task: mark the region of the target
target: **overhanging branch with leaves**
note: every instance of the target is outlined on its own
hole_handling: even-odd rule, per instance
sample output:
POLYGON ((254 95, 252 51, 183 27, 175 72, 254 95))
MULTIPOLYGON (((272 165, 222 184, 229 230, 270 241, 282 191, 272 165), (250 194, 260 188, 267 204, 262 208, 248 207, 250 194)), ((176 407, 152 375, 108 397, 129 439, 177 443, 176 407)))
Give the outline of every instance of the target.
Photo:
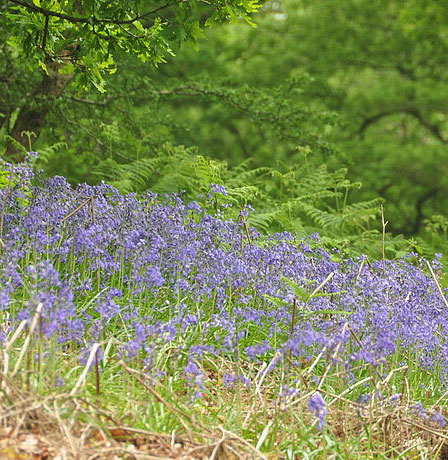
POLYGON ((168 2, 161 6, 145 12, 145 13, 137 15, 131 19, 127 20, 119 20, 111 18, 99 18, 94 15, 87 17, 78 17, 43 8, 34 4, 31 4, 22 0, 9 0, 10 2, 26 8, 30 11, 44 15, 46 17, 53 17, 68 21, 72 23, 89 24, 108 24, 121 25, 132 24, 167 8, 176 4, 184 2, 186 0, 181 0, 172 2, 168 2))

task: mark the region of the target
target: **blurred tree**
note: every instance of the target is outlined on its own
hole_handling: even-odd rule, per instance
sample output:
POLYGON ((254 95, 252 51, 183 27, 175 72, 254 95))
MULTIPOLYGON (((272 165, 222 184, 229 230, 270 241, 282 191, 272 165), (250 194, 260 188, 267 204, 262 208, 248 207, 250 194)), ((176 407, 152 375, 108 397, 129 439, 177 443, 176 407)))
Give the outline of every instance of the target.
MULTIPOLYGON (((324 157, 314 154, 316 163, 323 162, 334 168, 344 166, 349 167, 349 177, 363 183, 363 189, 351 195, 353 200, 385 197, 390 230, 412 236, 423 230, 422 222, 433 214, 446 214, 448 190, 448 164, 446 160, 446 144, 448 140, 448 75, 445 70, 448 53, 448 18, 445 1, 405 0, 328 0, 321 2, 306 0, 284 0, 267 3, 256 18, 257 28, 244 28, 234 25, 210 31, 208 41, 196 57, 186 48, 173 65, 162 70, 171 76, 201 68, 212 78, 228 79, 233 85, 244 84, 266 91, 298 75, 308 74, 313 78, 301 88, 300 98, 294 95, 292 101, 307 107, 308 111, 337 112, 340 116, 339 122, 316 125, 320 134, 342 154, 324 157)), ((177 120, 183 120, 189 113, 196 142, 205 151, 228 158, 241 157, 241 150, 246 149, 256 157, 259 164, 268 164, 273 159, 291 159, 291 146, 276 138, 267 138, 263 130, 255 138, 245 123, 219 109, 215 103, 209 107, 196 101, 170 112, 177 120), (226 133, 225 142, 217 142, 216 135, 218 122, 222 133, 226 133), (239 136, 229 134, 236 124, 239 136)), ((189 140, 187 132, 178 141, 189 140)))
MULTIPOLYGON (((174 58, 164 55, 168 63, 155 71, 118 46, 113 55, 114 64, 100 69, 102 75, 116 66, 117 72, 109 77, 107 94, 89 88, 80 93, 78 89, 96 78, 88 73, 79 73, 81 82, 75 86, 73 80, 52 102, 36 145, 47 161, 46 172, 67 174, 72 181, 96 180, 114 164, 123 165, 154 157, 167 148, 191 152, 195 145, 203 154, 235 165, 249 158, 254 166, 270 166, 281 163, 293 166, 301 160, 313 168, 325 162, 331 172, 348 166, 350 179, 363 182, 363 188, 350 192, 349 202, 385 197, 388 229, 411 236, 423 230, 422 223, 433 214, 446 215, 448 188, 446 153, 448 94, 445 66, 448 43, 446 6, 443 0, 329 0, 318 2, 307 0, 268 1, 254 19, 258 27, 252 28, 236 23, 206 30, 206 40, 198 39, 199 50, 189 45, 182 47, 174 58), (59 146, 65 141, 68 146, 56 153, 49 146, 59 146)), ((33 61, 22 59, 16 48, 4 44, 2 52, 11 59, 0 60, 1 75, 12 75, 0 96, 0 112, 7 113, 10 127, 14 125, 17 107, 25 107, 42 78, 33 61), (11 113, 2 107, 14 107, 11 113)), ((162 20, 162 38, 170 26, 162 20)), ((137 188, 144 187, 144 182, 130 182, 137 188)), ((11 33, 5 27, 3 37, 11 33)))
MULTIPOLYGON (((446 153, 448 138, 448 75, 445 70, 448 53, 448 19, 446 2, 439 0, 429 2, 422 0, 359 0, 315 2, 306 0, 299 3, 303 6, 300 14, 287 19, 296 25, 290 29, 291 40, 296 44, 297 62, 332 91, 324 98, 329 106, 338 112, 347 123, 345 130, 332 131, 332 139, 346 152, 351 176, 364 183, 363 191, 357 198, 369 198, 380 195, 386 199, 390 230, 410 235, 420 233, 424 219, 434 214, 446 214, 448 189, 446 153), (340 95, 335 99, 331 93, 340 95)), ((292 8, 292 15, 299 9, 292 8)), ((289 46, 282 41, 282 48, 289 46)))

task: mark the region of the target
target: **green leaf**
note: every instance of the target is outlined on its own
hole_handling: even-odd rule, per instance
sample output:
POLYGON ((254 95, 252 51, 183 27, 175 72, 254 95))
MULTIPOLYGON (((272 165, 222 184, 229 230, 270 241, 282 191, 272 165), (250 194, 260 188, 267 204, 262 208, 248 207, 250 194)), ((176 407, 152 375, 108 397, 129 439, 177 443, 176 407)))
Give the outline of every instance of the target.
POLYGON ((280 299, 266 294, 264 294, 263 297, 270 302, 277 306, 282 307, 290 306, 291 304, 280 299))

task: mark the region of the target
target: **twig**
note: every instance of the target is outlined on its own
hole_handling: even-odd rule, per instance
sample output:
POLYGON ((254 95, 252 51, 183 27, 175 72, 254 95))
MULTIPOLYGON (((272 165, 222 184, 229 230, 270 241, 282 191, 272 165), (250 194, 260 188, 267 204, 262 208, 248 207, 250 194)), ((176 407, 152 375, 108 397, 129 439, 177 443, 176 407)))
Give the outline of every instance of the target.
POLYGON ((446 307, 448 308, 448 302, 439 283, 435 274, 428 260, 426 263, 428 267, 433 278, 437 288, 444 302, 446 307))
POLYGON ((297 302, 297 300, 294 296, 293 301, 292 312, 290 328, 290 336, 292 337, 294 333, 296 320, 297 302))
POLYGON ((130 375, 133 375, 136 380, 147 390, 161 403, 171 412, 181 417, 179 419, 182 424, 187 431, 189 431, 189 427, 185 423, 182 418, 186 419, 190 423, 209 433, 211 433, 209 429, 201 425, 197 422, 190 416, 182 411, 178 409, 173 406, 167 401, 154 389, 145 382, 140 376, 145 374, 137 370, 130 368, 125 364, 123 360, 120 360, 119 363, 130 375))
MULTIPOLYGON (((170 439, 171 435, 167 434, 159 433, 154 432, 138 428, 122 425, 117 424, 116 426, 107 426, 105 427, 107 431, 119 430, 126 431, 130 433, 134 433, 141 434, 147 436, 152 436, 162 438, 166 438, 170 439)), ((187 443, 197 445, 194 442, 187 439, 182 439, 182 443, 187 443)))
MULTIPOLYGON (((1 389, 3 390, 3 394, 8 398, 10 403, 13 405, 15 403, 9 397, 9 393, 13 392, 15 393, 15 397, 20 399, 23 402, 24 398, 21 392, 17 387, 15 383, 10 377, 6 375, 1 371, 0 372, 0 379, 2 383, 1 389)), ((0 420, 2 416, 3 417, 4 417, 4 413, 0 412, 0 420)))
POLYGON ((4 420, 5 419, 26 413, 29 413, 46 406, 47 403, 58 399, 75 399, 71 395, 67 394, 63 394, 59 395, 51 395, 47 396, 42 399, 36 399, 36 396, 29 398, 24 398, 18 403, 16 403, 9 407, 9 412, 2 411, 1 416, 4 420))
POLYGON ((363 258, 359 267, 358 272, 356 278, 356 282, 357 282, 361 275, 362 269, 365 263, 365 259, 363 258))
POLYGON ((39 303, 36 309, 36 312, 34 316, 27 336, 22 347, 17 361, 13 371, 12 376, 15 376, 19 368, 31 340, 31 337, 37 324, 42 311, 43 305, 42 303, 39 303))
POLYGON ((263 382, 267 374, 270 369, 271 365, 273 365, 274 361, 277 359, 281 358, 281 353, 277 351, 267 367, 264 370, 260 377, 260 379, 256 386, 256 392, 259 393, 260 393, 260 389, 263 382))
MULTIPOLYGON (((359 381, 352 385, 348 388, 344 390, 341 394, 336 397, 336 395, 335 395, 333 400, 328 403, 327 406, 329 406, 333 405, 336 401, 336 400, 341 398, 345 395, 349 393, 354 389, 359 386, 373 379, 373 378, 374 377, 370 376, 359 381)), ((319 391, 324 392, 322 389, 319 391)))
POLYGON ((432 410, 436 410, 435 409, 439 404, 442 400, 446 398, 447 395, 448 397, 448 389, 432 406, 432 410))
POLYGON ((385 243, 386 227, 389 221, 385 221, 384 212, 384 208, 382 204, 381 205, 381 209, 382 229, 382 252, 383 270, 383 274, 385 273, 386 267, 386 263, 385 258, 386 260, 385 253, 385 243))
POLYGON ((98 353, 96 353, 95 356, 95 377, 96 395, 99 396, 100 396, 101 392, 100 385, 100 375, 99 364, 98 353))
POLYGON ((418 423, 406 418, 402 418, 401 421, 409 425, 417 427, 432 434, 439 436, 444 439, 448 441, 448 436, 445 434, 443 434, 447 432, 442 432, 434 428, 429 427, 418 423))
MULTIPOLYGON (((60 224, 62 224, 71 217, 79 211, 85 206, 93 200, 93 197, 89 197, 74 210, 67 215, 61 220, 60 224)), ((50 232, 57 226, 55 225, 54 225, 48 229, 48 232, 50 232)))
POLYGON ((230 435, 229 440, 233 438, 238 441, 242 444, 247 447, 253 452, 260 458, 263 460, 267 460, 269 459, 265 456, 257 449, 250 443, 244 439, 240 437, 234 433, 224 429, 224 428, 220 426, 220 430, 224 433, 230 435))
POLYGON ((333 278, 336 272, 331 272, 319 286, 315 288, 315 290, 310 294, 309 299, 310 299, 315 295, 333 278))
POLYGON ((319 361, 325 353, 327 349, 327 346, 325 346, 314 360, 313 362, 305 372, 305 373, 309 375, 313 370, 316 366, 319 361))
POLYGON ((347 327, 350 332, 352 336, 360 347, 363 348, 364 346, 362 342, 358 337, 354 330, 352 328, 349 323, 347 323, 347 327))
POLYGON ((7 375, 9 366, 9 355, 8 353, 11 348, 15 342, 22 332, 25 327, 27 322, 26 320, 22 320, 11 338, 6 344, 3 351, 4 361, 4 369, 3 371, 5 375, 7 375))
MULTIPOLYGON (((260 378, 261 380, 260 385, 256 384, 255 389, 256 394, 259 398, 262 405, 264 408, 265 403, 260 390, 262 382, 264 378, 264 370, 269 366, 266 362, 262 362, 262 363, 258 372, 254 379, 255 383, 260 378)), ((253 413, 257 403, 258 402, 254 400, 252 403, 250 408, 246 411, 246 415, 241 426, 246 427, 253 413)), ((272 363, 275 358, 275 356, 271 362, 272 363)))
POLYGON ((400 371, 404 370, 408 370, 408 366, 404 365, 395 369, 392 369, 386 377, 378 382, 375 387, 375 390, 373 391, 370 404, 373 405, 374 401, 376 398, 376 394, 380 388, 382 386, 386 385, 390 380, 394 374, 400 371))
POLYGON ((34 4, 30 4, 22 0, 10 0, 11 2, 24 7, 29 10, 46 16, 51 16, 74 23, 89 24, 100 24, 123 25, 132 24, 137 21, 143 19, 160 11, 183 1, 183 0, 168 2, 156 8, 147 11, 128 20, 117 20, 110 18, 98 18, 92 14, 90 17, 85 17, 73 16, 66 14, 43 8, 34 4))
POLYGON ((94 343, 90 352, 90 354, 86 364, 78 380, 75 385, 72 389, 70 393, 70 395, 74 395, 78 389, 84 381, 92 363, 100 346, 100 344, 98 343, 94 343))
MULTIPOLYGON (((317 387, 315 391, 319 391, 322 387, 326 377, 328 374, 331 368, 332 363, 330 359, 330 362, 327 364, 326 369, 319 382, 317 387)), ((337 356, 342 345, 342 342, 339 342, 336 346, 334 351, 331 357, 332 360, 335 360, 337 356)), ((348 327, 348 323, 345 323, 341 331, 342 335, 344 335, 348 327)))
POLYGON ((209 458, 209 460, 216 460, 219 452, 221 449, 223 444, 226 440, 227 439, 225 433, 223 432, 221 439, 216 443, 214 448, 209 458))
MULTIPOLYGON (((58 423, 59 428, 62 433, 65 434, 65 438, 68 439, 72 451, 75 455, 79 450, 77 443, 74 438, 74 437, 70 431, 67 421, 63 421, 60 416, 59 412, 59 408, 55 399, 53 402, 54 410, 53 414, 56 419, 58 423)), ((72 414, 70 424, 73 426, 75 419, 72 414)))

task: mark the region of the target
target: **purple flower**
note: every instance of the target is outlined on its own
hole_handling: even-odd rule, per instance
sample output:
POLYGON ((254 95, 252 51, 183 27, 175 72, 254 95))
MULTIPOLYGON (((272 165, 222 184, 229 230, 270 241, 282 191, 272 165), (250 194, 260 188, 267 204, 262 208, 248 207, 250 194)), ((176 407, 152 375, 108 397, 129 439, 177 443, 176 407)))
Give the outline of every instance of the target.
POLYGON ((235 374, 224 374, 223 377, 223 382, 226 387, 231 387, 235 385, 235 384, 238 380, 238 376, 235 374))
POLYGON ((325 417, 328 412, 326 408, 325 403, 323 399, 319 393, 315 393, 309 400, 308 405, 308 410, 316 416, 318 420, 318 428, 321 432, 325 424, 325 417))
POLYGON ((192 360, 189 360, 187 365, 184 368, 184 372, 186 372, 188 374, 197 375, 201 373, 200 369, 196 363, 192 360))
POLYGON ((6 289, 2 289, 1 291, 0 289, 0 311, 2 311, 7 310, 10 302, 10 298, 9 294, 6 289))
POLYGON ((149 282, 150 285, 157 287, 159 287, 165 284, 165 281, 158 267, 154 267, 148 266, 146 272, 147 270, 147 278, 149 282))
POLYGON ((439 412, 434 412, 431 416, 430 420, 434 422, 440 426, 438 427, 444 428, 447 424, 445 417, 439 412))
POLYGON ((421 402, 418 402, 411 406, 411 410, 414 414, 423 419, 426 420, 429 418, 428 412, 423 406, 421 402))
MULTIPOLYGON (((194 391, 203 389, 205 378, 198 361, 212 354, 237 363, 244 358, 267 363, 265 373, 275 373, 286 357, 296 366, 305 357, 311 359, 326 349, 315 371, 326 358, 329 365, 344 364, 352 385, 357 377, 355 369, 369 367, 371 372, 387 374, 392 355, 411 353, 420 368, 440 370, 443 385, 448 382, 448 313, 432 276, 427 273, 427 265, 415 255, 398 260, 369 262, 364 258, 344 259, 343 254, 327 250, 317 234, 302 240, 287 232, 264 236, 246 225, 249 207, 244 208, 240 217, 217 205, 227 192, 223 185, 211 184, 210 189, 215 207, 222 211, 220 215, 209 215, 197 202, 187 203, 178 195, 159 196, 153 193, 121 195, 114 187, 104 184, 70 186, 62 176, 43 180, 35 176, 28 160, 22 165, 2 164, 15 187, 0 190, 0 211, 3 217, 2 248, 0 255, 0 310, 4 324, 1 331, 2 340, 9 336, 20 320, 32 321, 39 303, 44 305, 36 333, 49 337, 62 350, 80 350, 93 341, 104 343, 113 338, 124 342, 118 353, 126 360, 140 359, 152 378, 167 371, 157 368, 165 359, 159 359, 169 346, 177 348, 181 357, 188 353, 188 360, 184 370, 187 381, 194 391)), ((322 397, 316 393, 310 401, 310 409, 323 427, 326 410, 322 397)), ((239 382, 250 385, 251 374, 247 377, 231 374, 222 378, 226 386, 239 382)), ((431 262, 435 270, 441 270, 440 258, 431 262)), ((294 386, 286 380, 284 393, 294 386)), ((425 414, 436 422, 437 414, 425 414)))
POLYGON ((296 396, 301 393, 300 392, 297 388, 293 388, 287 385, 283 385, 281 390, 280 395, 283 398, 289 398, 295 396, 296 396))
POLYGON ((226 189, 225 186, 216 184, 210 184, 210 190, 213 194, 220 193, 225 196, 229 195, 228 194, 226 189))
POLYGON ((246 347, 245 351, 248 357, 252 360, 256 360, 257 356, 261 356, 266 354, 271 348, 270 344, 266 341, 262 344, 260 344, 253 346, 246 347))

